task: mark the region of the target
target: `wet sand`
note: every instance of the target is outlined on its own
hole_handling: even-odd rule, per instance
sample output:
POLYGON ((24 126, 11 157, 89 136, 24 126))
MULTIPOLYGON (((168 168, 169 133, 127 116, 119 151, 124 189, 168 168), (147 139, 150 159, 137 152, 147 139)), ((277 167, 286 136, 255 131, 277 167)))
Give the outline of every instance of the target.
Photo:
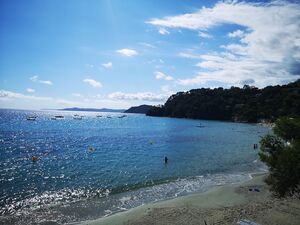
POLYGON ((209 191, 202 193, 196 193, 170 200, 144 205, 130 210, 93 221, 86 221, 81 224, 88 225, 151 225, 206 225, 236 224, 240 219, 247 219, 262 225, 282 225, 286 224, 293 225, 298 225, 300 220, 300 200, 295 198, 277 199, 272 196, 268 188, 263 181, 264 176, 260 175, 254 177, 252 180, 238 184, 222 186, 214 188, 209 191), (259 190, 259 192, 254 190, 255 189, 259 190))

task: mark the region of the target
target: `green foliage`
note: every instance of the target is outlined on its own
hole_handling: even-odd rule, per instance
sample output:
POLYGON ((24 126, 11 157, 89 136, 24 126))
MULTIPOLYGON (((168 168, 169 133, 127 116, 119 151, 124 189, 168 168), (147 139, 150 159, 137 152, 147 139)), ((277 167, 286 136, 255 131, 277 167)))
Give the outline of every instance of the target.
POLYGON ((269 174, 266 179, 266 183, 270 185, 273 192, 276 196, 282 197, 295 194, 295 193, 299 194, 300 188, 300 121, 300 117, 294 118, 283 117, 277 120, 275 126, 273 130, 275 135, 267 135, 261 139, 261 149, 259 153, 260 158, 269 168, 269 174))
POLYGON ((154 107, 149 110, 147 114, 149 116, 161 116, 183 118, 223 120, 246 122, 257 122, 260 120, 266 120, 273 121, 277 118, 284 116, 289 116, 294 117, 300 115, 300 80, 296 81, 296 82, 281 86, 269 86, 263 89, 247 86, 242 87, 244 88, 232 87, 229 89, 218 88, 212 89, 203 88, 199 89, 194 89, 187 92, 179 92, 176 94, 172 95, 162 107, 154 107))

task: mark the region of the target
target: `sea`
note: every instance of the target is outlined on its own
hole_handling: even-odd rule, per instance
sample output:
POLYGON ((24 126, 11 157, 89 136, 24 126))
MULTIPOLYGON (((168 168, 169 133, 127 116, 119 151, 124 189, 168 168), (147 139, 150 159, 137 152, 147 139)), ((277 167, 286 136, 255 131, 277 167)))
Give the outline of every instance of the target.
POLYGON ((196 192, 202 192, 216 186, 245 181, 251 179, 251 174, 266 172, 266 167, 258 160, 258 149, 253 149, 253 144, 259 143, 262 136, 272 132, 269 128, 254 124, 237 123, 216 121, 152 117, 139 114, 81 112, 45 110, 34 111, 5 109, 0 109, 0 224, 68 224, 105 217, 115 213, 120 212, 145 204, 173 198, 196 192), (36 116, 36 120, 27 120, 27 116, 36 116), (52 119, 55 116, 63 116, 63 118, 52 119), (164 158, 169 158, 166 164, 164 158))

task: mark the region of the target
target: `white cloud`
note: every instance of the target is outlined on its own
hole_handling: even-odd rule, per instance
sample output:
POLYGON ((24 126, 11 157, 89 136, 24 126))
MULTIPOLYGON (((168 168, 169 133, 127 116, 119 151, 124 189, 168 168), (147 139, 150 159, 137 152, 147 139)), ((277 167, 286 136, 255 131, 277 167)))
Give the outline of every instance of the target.
POLYGON ((39 80, 39 82, 44 84, 51 85, 53 84, 52 81, 48 80, 39 80))
POLYGON ((34 93, 35 91, 35 90, 31 88, 27 88, 26 91, 29 93, 34 93))
POLYGON ((169 34, 170 32, 166 29, 162 27, 160 28, 159 28, 158 32, 163 35, 169 34))
POLYGON ((30 78, 31 81, 40 83, 48 85, 52 85, 53 84, 52 81, 48 80, 40 80, 38 76, 36 75, 35 75, 31 77, 30 78))
POLYGON ((215 53, 207 53, 199 56, 187 53, 181 53, 181 57, 198 58, 201 60, 197 65, 201 69, 194 77, 178 80, 178 83, 184 85, 204 85, 211 81, 216 81, 223 82, 229 85, 236 85, 240 84, 245 80, 254 79, 253 84, 260 87, 273 84, 284 83, 298 79, 300 75, 300 5, 294 3, 282 1, 276 1, 269 3, 252 3, 232 1, 218 2, 213 8, 203 8, 193 13, 150 20, 149 23, 159 27, 176 28, 181 28, 193 30, 197 32, 205 32, 214 27, 232 24, 243 27, 247 32, 241 30, 237 30, 227 35, 235 38, 232 43, 222 46, 223 50, 215 53))
POLYGON ((88 84, 94 87, 98 88, 102 87, 102 84, 100 82, 93 79, 84 79, 83 82, 88 84))
POLYGON ((169 81, 173 80, 174 78, 171 76, 167 75, 162 72, 158 71, 156 71, 155 74, 155 78, 159 80, 159 79, 163 79, 169 81))
POLYGON ((106 62, 108 63, 103 63, 102 66, 108 69, 111 68, 112 68, 113 65, 112 62, 106 62))
POLYGON ((240 30, 236 30, 236 31, 228 33, 228 37, 235 38, 241 38, 245 36, 245 35, 244 31, 240 30))
POLYGON ((161 94, 157 94, 150 92, 145 92, 131 93, 115 92, 110 94, 107 96, 111 99, 120 100, 135 100, 157 102, 165 101, 165 100, 170 96, 161 94))
POLYGON ((49 97, 39 97, 31 95, 25 95, 20 93, 4 90, 0 90, 0 98, 1 100, 16 99, 21 99, 26 100, 24 99, 31 100, 50 100, 53 98, 49 97))
POLYGON ((118 51, 116 52, 125 56, 130 57, 137 55, 138 55, 138 52, 136 50, 130 49, 125 48, 125 49, 116 50, 118 51))
POLYGON ((198 36, 200 37, 209 39, 213 37, 213 36, 207 33, 203 32, 198 32, 198 36))

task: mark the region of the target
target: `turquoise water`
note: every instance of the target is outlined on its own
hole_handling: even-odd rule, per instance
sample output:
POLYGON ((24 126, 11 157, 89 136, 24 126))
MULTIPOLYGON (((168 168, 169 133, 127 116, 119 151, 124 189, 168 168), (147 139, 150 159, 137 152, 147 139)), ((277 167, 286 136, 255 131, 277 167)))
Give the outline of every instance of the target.
POLYGON ((253 150, 253 144, 259 142, 260 137, 271 131, 267 128, 249 124, 181 119, 148 117, 143 115, 129 114, 123 118, 118 117, 123 114, 108 113, 4 110, 0 110, 0 216, 0 223, 12 223, 37 222, 43 220, 54 220, 60 223, 85 220, 104 216, 149 202, 170 198, 196 191, 203 191, 212 186, 249 179, 249 174, 265 169, 257 159, 257 150, 253 150), (84 116, 82 120, 73 120, 73 114, 79 114, 84 116), (36 121, 25 120, 28 115, 37 115, 36 121), (65 119, 50 120, 55 115, 64 115, 65 119), (31 156, 38 156, 38 161, 32 163, 31 156), (163 163, 165 155, 169 159, 168 164, 163 163), (103 117, 96 117, 99 113, 103 117))

